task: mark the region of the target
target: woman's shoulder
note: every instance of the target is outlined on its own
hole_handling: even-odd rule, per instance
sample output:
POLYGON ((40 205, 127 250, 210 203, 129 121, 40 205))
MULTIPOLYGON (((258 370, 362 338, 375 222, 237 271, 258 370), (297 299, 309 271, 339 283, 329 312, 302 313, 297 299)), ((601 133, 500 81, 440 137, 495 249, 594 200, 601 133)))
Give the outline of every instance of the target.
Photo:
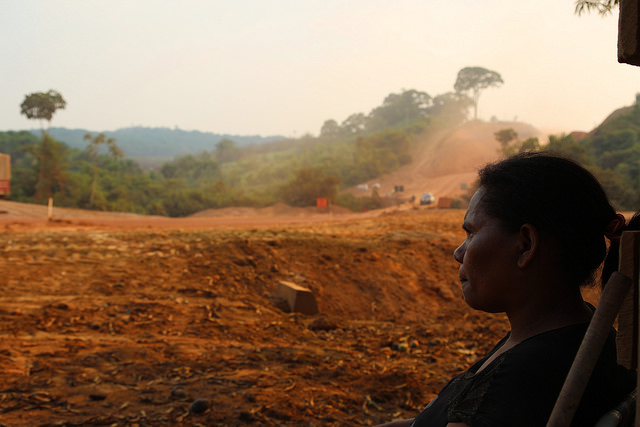
MULTIPOLYGON (((499 369, 494 373, 507 383, 524 380, 541 388, 561 386, 574 360, 588 327, 588 323, 568 326, 542 333, 526 340, 504 353, 499 369)), ((606 382, 606 378, 615 375, 617 364, 617 357, 615 339, 615 330, 612 329, 605 343, 591 377, 597 382, 606 382)))
MULTIPOLYGON (((579 323, 543 332, 524 340, 509 351, 509 355, 516 358, 525 357, 529 354, 534 353, 540 353, 540 356, 544 358, 558 357, 565 354, 572 360, 581 344, 589 324, 587 323, 579 323)), ((608 346, 615 345, 615 331, 612 330, 605 345, 608 346)))

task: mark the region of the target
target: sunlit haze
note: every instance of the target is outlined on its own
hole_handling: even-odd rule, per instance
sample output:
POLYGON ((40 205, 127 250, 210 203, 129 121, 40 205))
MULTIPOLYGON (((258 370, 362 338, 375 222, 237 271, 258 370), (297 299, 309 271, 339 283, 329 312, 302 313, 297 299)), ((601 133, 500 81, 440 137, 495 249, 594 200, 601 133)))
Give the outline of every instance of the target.
POLYGON ((504 1, 494 0, 398 0, 390 3, 367 0, 249 0, 243 1, 193 0, 179 1, 139 0, 83 1, 77 0, 3 1, 1 15, 0 130, 32 129, 39 125, 21 116, 19 106, 26 94, 55 89, 67 100, 67 108, 55 114, 52 126, 102 131, 132 126, 165 127, 221 133, 299 136, 307 132, 317 135, 325 119, 345 120, 351 113, 368 113, 389 94, 412 88, 434 96, 452 91, 458 70, 467 66, 480 66, 501 73, 505 85, 483 91, 479 103, 479 118, 524 121, 544 131, 592 130, 613 110, 633 103, 640 88, 640 68, 617 63, 617 11, 606 18, 594 13, 578 17, 574 12, 575 0, 504 1))

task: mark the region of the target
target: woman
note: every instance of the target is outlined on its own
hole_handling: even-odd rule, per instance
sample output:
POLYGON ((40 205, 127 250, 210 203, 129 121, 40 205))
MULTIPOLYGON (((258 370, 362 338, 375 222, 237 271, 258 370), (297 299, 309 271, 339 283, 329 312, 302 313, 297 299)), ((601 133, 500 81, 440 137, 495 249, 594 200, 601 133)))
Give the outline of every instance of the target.
MULTIPOLYGON (((615 242, 626 227, 624 218, 612 208, 600 184, 587 170, 569 160, 544 153, 525 153, 487 166, 479 172, 480 186, 472 198, 463 223, 467 238, 454 252, 454 258, 460 264, 459 276, 465 301, 471 308, 493 313, 505 312, 512 330, 490 352, 467 371, 451 380, 431 403, 414 419, 384 424, 388 427, 415 426, 459 427, 468 426, 545 426, 592 315, 593 308, 583 301, 579 287, 591 283, 606 254, 605 236, 615 242)), ((612 330, 574 419, 574 426, 592 425, 602 414, 616 405, 632 386, 616 364, 615 338, 612 330)), ((632 221, 635 228, 640 218, 637 214, 632 221)))

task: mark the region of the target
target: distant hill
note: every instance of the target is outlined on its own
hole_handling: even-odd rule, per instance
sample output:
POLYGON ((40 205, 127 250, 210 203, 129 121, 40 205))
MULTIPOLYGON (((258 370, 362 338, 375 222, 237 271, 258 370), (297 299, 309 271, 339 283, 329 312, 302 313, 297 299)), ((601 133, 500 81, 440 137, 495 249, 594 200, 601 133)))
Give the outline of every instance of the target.
MULTIPOLYGON (((124 152, 126 157, 130 158, 144 165, 156 165, 172 159, 177 156, 181 156, 214 150, 217 143, 223 139, 229 139, 233 141, 240 147, 255 144, 260 144, 285 139, 283 136, 265 136, 253 135, 247 136, 223 134, 195 131, 188 131, 179 129, 136 127, 129 127, 116 130, 103 132, 107 137, 115 139, 117 144, 124 152)), ((88 133, 94 135, 102 132, 83 129, 71 129, 54 127, 48 132, 57 140, 63 142, 73 148, 84 149, 88 144, 83 138, 88 133)), ((42 132, 38 129, 33 129, 29 131, 39 137, 42 132)))

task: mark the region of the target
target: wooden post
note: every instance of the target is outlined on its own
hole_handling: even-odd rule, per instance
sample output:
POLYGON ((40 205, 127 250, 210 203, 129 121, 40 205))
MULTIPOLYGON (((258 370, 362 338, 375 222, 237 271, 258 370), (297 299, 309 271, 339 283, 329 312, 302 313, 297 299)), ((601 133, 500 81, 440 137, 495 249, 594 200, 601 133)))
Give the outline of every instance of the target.
POLYGON ((53 208, 53 201, 52 197, 49 197, 48 202, 48 220, 50 221, 52 220, 53 208))
MULTIPOLYGON (((624 331, 631 336, 630 345, 628 343, 623 349, 626 355, 632 357, 630 369, 635 369, 638 376, 636 384, 640 384, 639 380, 640 376, 638 369, 640 365, 640 355, 638 351, 638 343, 640 340, 640 318, 639 314, 640 298, 640 231, 628 231, 622 233, 620 249, 620 258, 619 271, 632 279, 632 286, 633 292, 630 292, 632 299, 632 311, 624 315, 632 317, 631 325, 625 325, 626 329, 630 327, 631 331, 624 331)), ((636 404, 635 427, 640 426, 640 399, 636 399, 636 404)), ((623 314, 621 311, 619 321, 619 323, 622 319, 623 314)))
POLYGON ((636 370, 638 365, 638 351, 637 340, 639 331, 638 326, 639 300, 638 277, 640 250, 640 232, 636 231, 632 232, 623 232, 620 244, 620 260, 618 270, 626 276, 634 280, 634 285, 624 301, 619 313, 618 322, 617 346, 618 356, 618 363, 628 369, 636 370))
MULTIPOLYGON (((618 330, 616 341, 618 356, 618 363, 628 369, 638 370, 640 355, 638 351, 638 343, 640 339, 640 318, 639 314, 640 300, 640 231, 627 231, 622 233, 620 245, 619 272, 632 279, 632 286, 622 305, 618 317, 618 330)), ((635 425, 640 427, 640 400, 636 399, 636 410, 635 425)))
POLYGON ((619 5, 618 40, 618 62, 637 66, 640 65, 640 5, 638 0, 620 0, 619 5))
POLYGON ((601 352, 608 335, 631 284, 631 279, 618 272, 614 272, 604 289, 595 312, 556 402, 546 427, 565 427, 570 425, 601 352))

